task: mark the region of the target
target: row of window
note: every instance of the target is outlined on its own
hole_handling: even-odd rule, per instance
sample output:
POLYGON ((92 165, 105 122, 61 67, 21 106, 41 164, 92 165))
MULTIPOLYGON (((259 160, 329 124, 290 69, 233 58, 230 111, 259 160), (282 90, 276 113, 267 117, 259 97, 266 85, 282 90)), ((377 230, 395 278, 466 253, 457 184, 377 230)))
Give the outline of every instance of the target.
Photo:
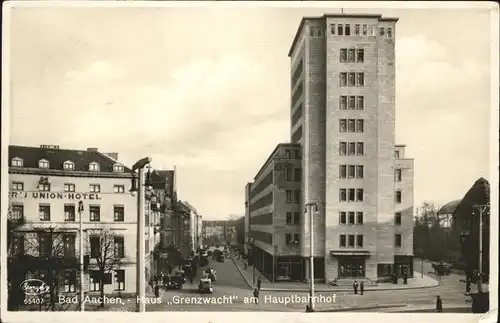
MULTIPOLYGON (((67 270, 64 276, 64 293, 72 293, 76 291, 77 279, 77 271, 67 270)), ((100 291, 101 274, 99 270, 89 270, 89 276, 90 280, 89 291, 100 291)), ((114 270, 114 291, 121 291, 125 290, 125 270, 114 270)), ((104 277, 102 277, 103 285, 112 285, 112 274, 109 272, 104 274, 104 277)))
POLYGON ((300 224, 300 212, 287 212, 286 215, 286 224, 289 225, 296 225, 300 224))
POLYGON ((301 191, 299 190, 291 191, 293 190, 286 190, 286 203, 300 203, 301 199, 301 191))
POLYGON ((362 179, 364 176, 364 166, 362 165, 339 165, 339 178, 342 179, 362 179))
MULTIPOLYGON (((360 24, 354 24, 354 31, 353 35, 358 36, 362 35, 365 36, 375 36, 377 27, 376 25, 360 24)), ((330 24, 330 31, 332 35, 347 36, 351 36, 351 24, 330 24)), ((385 36, 388 38, 392 38, 392 27, 379 27, 380 37, 385 36)))
MULTIPOLYGON (((363 235, 345 234, 341 234, 339 237, 339 247, 344 248, 363 248, 363 244, 364 240, 363 235)), ((396 247, 402 247, 402 235, 400 234, 395 234, 394 245, 396 247)))
MULTIPOLYGON (((12 159, 11 164, 14 167, 23 167, 24 165, 23 159, 19 158, 20 157, 16 157, 12 159)), ((72 161, 67 161, 63 162, 63 169, 66 170, 75 170, 75 163, 72 161)), ((50 168, 50 163, 48 160, 42 159, 43 160, 39 160, 38 165, 39 168, 46 169, 50 168)), ((91 162, 88 166, 88 170, 91 171, 100 171, 100 167, 99 163, 95 162, 91 162)), ((118 172, 123 172, 124 170, 124 166, 120 164, 114 164, 113 169, 113 171, 118 172)))
POLYGON ((364 87, 365 85, 365 77, 364 73, 352 72, 343 72, 339 74, 339 83, 340 87, 364 87))
MULTIPOLYGON (((76 221, 76 204, 64 204, 64 221, 69 222, 76 221)), ((39 221, 51 221, 51 204, 39 204, 39 221)), ((100 206, 89 206, 89 221, 95 222, 99 222, 101 217, 100 206)), ((24 205, 18 204, 13 204, 12 207, 12 215, 13 219, 24 219, 24 205)), ((115 205, 113 208, 113 218, 115 222, 124 222, 124 206, 119 206, 115 205)))
POLYGON ((285 152, 285 157, 289 158, 300 159, 301 157, 301 150, 299 149, 290 150, 292 149, 286 149, 285 152), (292 154, 293 151, 293 156, 292 154))
POLYGON ((301 168, 297 168, 287 167, 285 170, 285 180, 287 181, 291 181, 300 182, 302 178, 302 170, 301 168), (293 173, 292 172, 293 169, 293 173))
POLYGON ((364 190, 360 188, 356 189, 352 188, 343 188, 339 189, 339 198, 340 202, 363 202, 364 200, 364 190))
MULTIPOLYGON (((340 211, 339 214, 339 223, 342 225, 362 225, 363 223, 364 217, 364 213, 362 212, 358 212, 350 211, 348 212, 344 211, 340 211)), ((402 224, 402 216, 401 212, 397 212, 396 211, 394 220, 396 226, 401 226, 402 224)))
POLYGON ((362 96, 340 96, 339 99, 339 106, 341 110, 364 110, 364 97, 362 96))
POLYGON ((364 154, 364 142, 347 142, 341 141, 339 144, 339 155, 344 156, 348 155, 351 156, 357 155, 358 156, 363 156, 364 154))
MULTIPOLYGON (((11 186, 13 191, 24 191, 24 182, 12 182, 12 186, 11 186)), ((89 184, 89 192, 94 193, 101 193, 101 184, 89 184)), ((64 192, 75 192, 76 188, 75 184, 69 183, 64 183, 64 192)), ((113 185, 113 193, 125 193, 125 185, 113 185)), ((38 184, 38 189, 41 191, 51 191, 51 184, 38 184)))
POLYGON ((300 234, 296 233, 286 233, 285 236, 285 242, 287 246, 298 246, 300 243, 300 234))
POLYGON ((364 120, 362 119, 340 119, 339 122, 339 131, 342 133, 348 132, 351 133, 355 133, 355 132, 359 133, 363 133, 364 131, 364 120))
POLYGON ((363 63, 364 61, 364 49, 357 49, 352 48, 348 49, 340 49, 340 62, 343 63, 363 63))

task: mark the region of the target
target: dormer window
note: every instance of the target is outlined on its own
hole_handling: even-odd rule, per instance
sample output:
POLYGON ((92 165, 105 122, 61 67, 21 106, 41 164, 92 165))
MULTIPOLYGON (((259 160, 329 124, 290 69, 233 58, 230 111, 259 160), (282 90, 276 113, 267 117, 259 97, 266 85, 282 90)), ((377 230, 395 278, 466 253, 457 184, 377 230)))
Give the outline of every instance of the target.
POLYGON ((23 160, 21 158, 17 157, 13 158, 11 163, 13 167, 23 167, 23 160))
POLYGON ((124 166, 120 164, 114 164, 113 169, 114 172, 123 172, 124 170, 124 166))
POLYGON ((94 162, 93 162, 89 164, 89 170, 92 171, 99 171, 100 169, 100 167, 98 163, 94 162))
POLYGON ((71 161, 65 161, 63 164, 64 171, 65 170, 74 170, 75 168, 75 164, 71 161))
POLYGON ((39 168, 41 168, 48 169, 50 165, 49 163, 50 162, 44 159, 43 159, 39 161, 39 168))

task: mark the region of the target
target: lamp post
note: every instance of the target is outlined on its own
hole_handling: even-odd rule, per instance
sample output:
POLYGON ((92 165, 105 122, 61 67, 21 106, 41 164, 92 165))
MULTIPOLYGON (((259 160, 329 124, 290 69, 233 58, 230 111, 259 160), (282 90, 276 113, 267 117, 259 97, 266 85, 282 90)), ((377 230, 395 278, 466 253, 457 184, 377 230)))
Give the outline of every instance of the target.
POLYGON ((278 249, 278 245, 276 244, 274 244, 273 249, 273 280, 271 281, 275 282, 276 280, 276 262, 278 249))
POLYGON ((483 256, 482 251, 482 246, 483 242, 482 240, 483 232, 482 228, 483 218, 484 213, 488 211, 489 209, 489 204, 486 204, 482 205, 473 205, 473 215, 475 215, 475 211, 478 210, 479 212, 479 228, 478 226, 479 234, 479 250, 478 269, 479 273, 478 290, 479 293, 482 293, 482 282, 483 278, 482 267, 482 260, 483 256))
POLYGON ((253 273, 252 275, 253 279, 253 283, 255 286, 256 267, 255 269, 256 264, 256 260, 255 243, 255 238, 253 238, 252 241, 252 252, 253 262, 253 273))
POLYGON ((132 179, 132 187, 130 191, 133 192, 138 191, 137 202, 137 251, 136 283, 137 294, 136 309, 137 312, 145 312, 145 231, 145 183, 145 174, 144 169, 151 161, 151 157, 145 157, 135 163, 132 168, 133 175, 138 170, 137 182, 137 186, 135 180, 135 175, 132 179))
POLYGON ((85 311, 84 300, 84 261, 83 238, 83 223, 82 214, 84 209, 83 202, 79 200, 78 204, 79 224, 79 243, 80 277, 80 311, 83 312, 85 311))
POLYGON ((314 311, 314 252, 313 254, 314 248, 314 243, 313 214, 318 215, 318 203, 307 203, 305 206, 305 211, 309 216, 310 230, 310 276, 310 302, 309 307, 311 311, 314 311))

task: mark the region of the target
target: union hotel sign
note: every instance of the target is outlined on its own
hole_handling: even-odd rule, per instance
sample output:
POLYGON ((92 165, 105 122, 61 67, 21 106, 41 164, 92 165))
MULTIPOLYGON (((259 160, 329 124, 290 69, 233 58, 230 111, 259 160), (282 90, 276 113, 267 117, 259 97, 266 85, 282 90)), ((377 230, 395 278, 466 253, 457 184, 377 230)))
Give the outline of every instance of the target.
POLYGON ((41 199, 62 200, 101 200, 101 196, 97 193, 73 193, 67 192, 63 193, 45 192, 30 192, 14 191, 9 193, 9 197, 15 199, 26 199, 30 198, 35 199, 41 199))

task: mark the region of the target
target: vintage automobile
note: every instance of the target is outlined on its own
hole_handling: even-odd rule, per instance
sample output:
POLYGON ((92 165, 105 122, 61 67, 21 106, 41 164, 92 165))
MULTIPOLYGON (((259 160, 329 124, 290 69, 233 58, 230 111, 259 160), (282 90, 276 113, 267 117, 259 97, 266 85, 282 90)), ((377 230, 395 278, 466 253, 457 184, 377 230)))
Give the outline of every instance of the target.
POLYGON ((211 268, 207 268, 204 272, 204 276, 205 276, 211 280, 212 282, 216 282, 216 272, 215 270, 211 268))
POLYGON ((432 267, 438 275, 442 276, 445 275, 450 275, 453 267, 452 265, 441 261, 442 262, 438 262, 432 263, 432 267))
POLYGON ((184 282, 182 278, 178 276, 172 276, 174 277, 169 277, 165 284, 164 285, 167 290, 176 289, 182 289, 184 282))
POLYGON ((184 283, 186 282, 186 274, 184 270, 178 270, 176 271, 175 271, 171 278, 172 279, 176 279, 184 283))
POLYGON ((202 278, 201 278, 199 283, 198 290, 201 293, 213 293, 213 290, 212 283, 211 279, 206 276, 202 278))

